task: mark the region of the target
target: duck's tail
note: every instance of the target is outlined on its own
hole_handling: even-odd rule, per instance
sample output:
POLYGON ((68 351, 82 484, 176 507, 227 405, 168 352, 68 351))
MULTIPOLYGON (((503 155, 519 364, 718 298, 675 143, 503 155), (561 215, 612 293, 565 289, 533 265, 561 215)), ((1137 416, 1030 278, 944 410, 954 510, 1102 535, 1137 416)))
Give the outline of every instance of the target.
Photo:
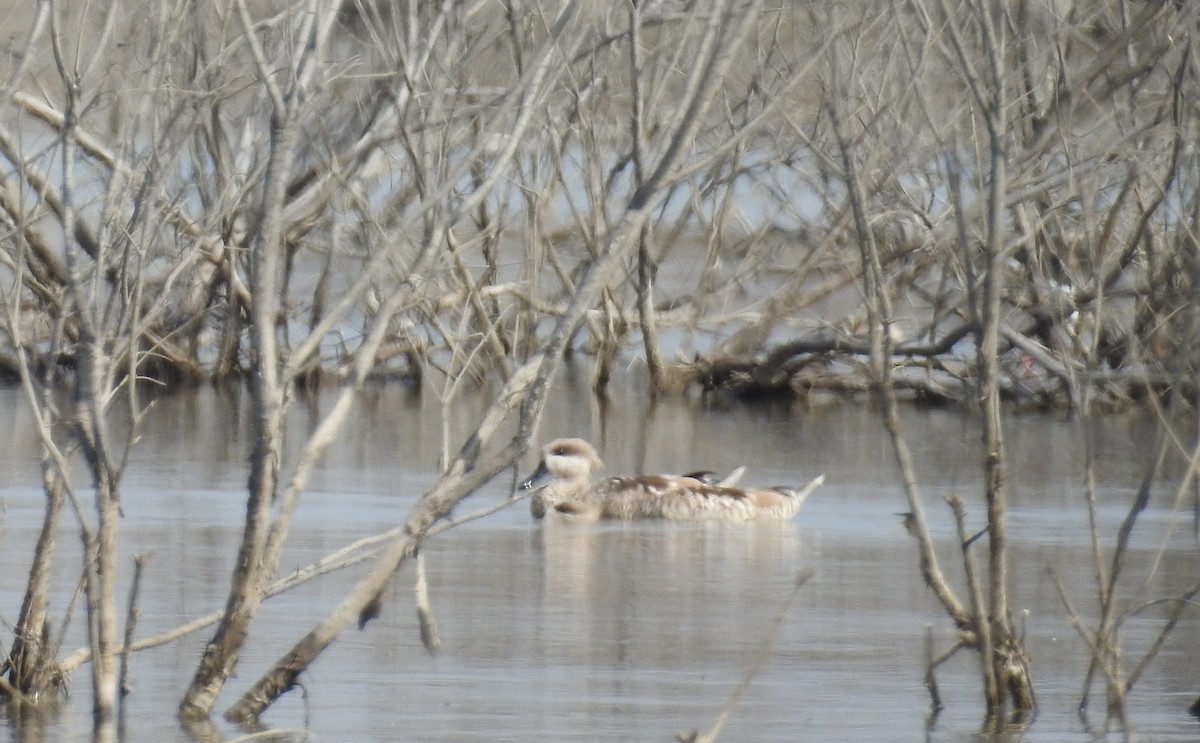
POLYGON ((799 512, 809 495, 824 483, 826 475, 822 474, 815 478, 803 488, 798 488, 779 487, 774 489, 787 496, 787 500, 779 506, 778 517, 782 520, 790 520, 799 512))

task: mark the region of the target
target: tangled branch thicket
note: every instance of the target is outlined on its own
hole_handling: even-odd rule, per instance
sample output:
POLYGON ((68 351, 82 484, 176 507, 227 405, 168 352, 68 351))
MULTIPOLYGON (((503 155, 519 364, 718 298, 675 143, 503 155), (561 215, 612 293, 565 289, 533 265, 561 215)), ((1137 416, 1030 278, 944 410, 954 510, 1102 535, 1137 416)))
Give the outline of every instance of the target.
MULTIPOLYGON (((682 114, 681 39, 698 37, 707 15, 682 2, 579 12, 555 38, 545 8, 344 2, 330 21, 328 48, 304 70, 309 79, 293 112, 295 162, 284 178, 276 329, 288 372, 301 381, 346 380, 373 326, 387 323, 371 375, 420 379, 435 371, 478 378, 504 373, 535 349, 659 154, 678 146, 691 158, 616 279, 588 315, 585 340, 602 386, 615 355, 632 350, 650 360, 657 384, 749 394, 864 389, 867 339, 845 175, 825 107, 834 94, 857 130, 849 146, 865 182, 867 221, 881 243, 888 290, 898 304, 891 353, 900 386, 932 399, 969 400, 976 371, 970 361, 979 278, 970 263, 980 241, 989 162, 981 101, 971 93, 986 56, 969 29, 954 34, 956 4, 917 2, 761 9, 716 104, 685 143, 664 138, 682 114), (834 71, 827 56, 838 44, 852 48, 851 62, 834 71), (546 44, 559 45, 554 61, 539 56, 546 44)), ((10 64, 0 147, 7 164, 0 206, 8 323, 0 331, 0 369, 14 380, 25 363, 45 376, 77 369, 84 311, 106 324, 110 353, 128 373, 168 381, 240 377, 250 369, 253 244, 264 226, 256 213, 271 152, 273 56, 292 41, 298 9, 287 3, 253 5, 250 31, 239 22, 239 3, 88 8, 60 20, 64 54, 77 55, 63 75, 52 62, 47 27, 30 20, 29 45, 10 64), (73 182, 66 183, 61 161, 64 148, 73 150, 73 182)), ((1032 403, 1079 406, 1084 396, 1115 405, 1170 390, 1194 397, 1197 159, 1192 147, 1197 79, 1191 43, 1195 12, 1178 4, 1022 2, 1003 7, 1008 164, 1002 325, 1005 392, 1032 403)))
MULTIPOLYGON (((292 508, 362 385, 374 378, 426 382, 446 402, 466 383, 496 384, 495 402, 455 454, 447 431, 443 473, 361 583, 229 712, 253 721, 355 616, 369 622, 390 576, 455 504, 523 453, 557 360, 577 348, 594 358, 594 388, 601 394, 622 354, 643 359, 655 392, 696 390, 737 397, 899 389, 919 398, 987 405, 995 436, 989 437, 992 605, 1004 613, 1002 447, 993 395, 1086 411, 1140 401, 1196 406, 1200 201, 1200 159, 1194 147, 1200 80, 1194 46, 1198 12, 1189 2, 905 0, 829 3, 663 0, 630 3, 328 0, 171 1, 25 4, 5 11, 11 33, 0 71, 0 375, 24 386, 42 426, 47 517, 7 667, 11 693, 28 693, 54 683, 46 608, 58 512, 72 508, 87 545, 85 577, 97 724, 113 718, 118 640, 114 576, 121 479, 145 408, 132 382, 245 381, 254 415, 246 525, 227 604, 180 709, 185 719, 205 719, 232 671, 286 543, 292 508), (294 462, 283 462, 281 419, 298 388, 333 383, 341 392, 294 462), (72 458, 85 461, 96 501, 89 512, 72 482, 72 458), (118 404, 134 424, 118 431, 107 424, 118 404), (518 431, 506 444, 493 439, 515 417, 518 431)), ((944 604, 971 631, 1014 641, 1007 620, 961 602, 946 588, 944 604)))

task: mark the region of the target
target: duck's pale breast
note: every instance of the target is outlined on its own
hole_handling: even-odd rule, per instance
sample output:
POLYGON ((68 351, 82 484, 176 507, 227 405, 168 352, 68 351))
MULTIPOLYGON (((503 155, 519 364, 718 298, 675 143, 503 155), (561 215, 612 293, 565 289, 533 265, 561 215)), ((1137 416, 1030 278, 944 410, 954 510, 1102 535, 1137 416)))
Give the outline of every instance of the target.
POLYGON ((557 522, 561 521, 579 523, 588 523, 597 521, 602 518, 602 510, 599 504, 576 501, 568 501, 555 504, 545 512, 545 520, 549 522, 557 522))
POLYGON ((600 511, 600 504, 604 497, 602 492, 584 482, 554 481, 538 489, 531 498, 530 506, 531 514, 538 519, 551 515, 562 514, 572 515, 590 509, 598 515, 600 511))

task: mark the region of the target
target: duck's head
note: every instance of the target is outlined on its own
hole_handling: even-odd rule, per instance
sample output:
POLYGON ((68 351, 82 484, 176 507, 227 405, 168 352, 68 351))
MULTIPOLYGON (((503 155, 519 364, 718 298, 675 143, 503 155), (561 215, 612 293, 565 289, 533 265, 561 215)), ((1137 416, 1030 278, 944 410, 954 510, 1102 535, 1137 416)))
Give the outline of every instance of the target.
POLYGON ((520 488, 525 489, 534 488, 547 477, 566 480, 588 480, 596 472, 602 468, 603 464, 594 448, 585 440, 577 438, 564 438, 552 441, 542 449, 542 458, 536 471, 522 482, 520 488))

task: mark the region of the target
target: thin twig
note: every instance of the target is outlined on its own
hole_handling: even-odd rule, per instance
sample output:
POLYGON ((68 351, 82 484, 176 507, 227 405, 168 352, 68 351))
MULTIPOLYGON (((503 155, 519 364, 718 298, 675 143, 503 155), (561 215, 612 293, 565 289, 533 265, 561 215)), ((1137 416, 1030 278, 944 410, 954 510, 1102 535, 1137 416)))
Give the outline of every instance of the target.
POLYGON ((806 569, 798 574, 791 589, 773 619, 771 627, 759 648, 751 664, 747 669, 738 685, 730 695, 712 727, 708 732, 701 734, 694 730, 680 735, 676 738, 684 743, 714 743, 740 701, 757 675, 762 671, 770 657, 784 622, 800 590, 812 576, 812 570, 806 569))

